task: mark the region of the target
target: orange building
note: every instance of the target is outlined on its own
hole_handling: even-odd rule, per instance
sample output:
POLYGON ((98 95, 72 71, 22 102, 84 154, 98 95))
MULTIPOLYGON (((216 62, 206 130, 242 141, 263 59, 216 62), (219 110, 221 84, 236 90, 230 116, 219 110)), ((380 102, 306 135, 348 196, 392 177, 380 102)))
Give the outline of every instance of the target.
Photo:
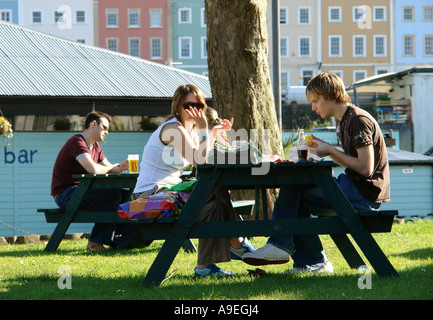
POLYGON ((95 28, 100 47, 127 54, 159 63, 164 63, 168 60, 167 53, 167 1, 153 0, 124 0, 120 1, 116 0, 95 1, 95 11, 98 16, 98 24, 99 28, 95 28))

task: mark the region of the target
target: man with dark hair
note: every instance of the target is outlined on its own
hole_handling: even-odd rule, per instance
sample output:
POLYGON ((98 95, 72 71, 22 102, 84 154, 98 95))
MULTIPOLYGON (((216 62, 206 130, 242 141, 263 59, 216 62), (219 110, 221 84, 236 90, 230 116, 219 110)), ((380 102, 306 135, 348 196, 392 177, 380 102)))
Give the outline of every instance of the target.
MULTIPOLYGON (((329 156, 335 162, 346 169, 344 173, 335 178, 336 182, 356 210, 368 210, 375 211, 379 209, 381 203, 390 200, 390 187, 388 158, 384 138, 377 122, 369 113, 353 105, 340 78, 334 74, 326 73, 321 73, 311 79, 306 88, 306 96, 312 104, 312 110, 323 118, 335 117, 338 121, 337 128, 337 133, 343 152, 312 135, 312 143, 309 147, 310 152, 320 157, 329 156)), ((318 235, 306 235, 302 236, 277 237, 271 236, 264 247, 243 255, 243 262, 255 265, 287 263, 292 256, 294 263, 293 269, 289 269, 285 273, 292 273, 301 271, 322 272, 333 272, 333 267, 326 257, 318 235)), ((273 219, 304 218, 309 218, 311 214, 318 215, 327 215, 335 213, 319 188, 314 185, 283 185, 274 206, 273 219)))
MULTIPOLYGON (((85 119, 85 128, 82 133, 72 136, 65 144, 60 151, 54 164, 51 188, 51 194, 59 207, 65 209, 77 187, 79 181, 72 178, 72 174, 92 174, 121 173, 129 169, 129 167, 127 159, 120 163, 112 164, 106 158, 99 143, 103 141, 108 132, 111 120, 110 116, 104 113, 95 111, 89 113, 85 119)), ((85 195, 79 209, 87 209, 101 211, 116 211, 119 204, 129 201, 126 197, 128 193, 126 190, 118 189, 92 189, 85 195)), ((103 245, 113 245, 112 238, 117 225, 111 224, 96 223, 90 235, 88 244, 86 249, 90 251, 102 251, 106 249, 103 245)))

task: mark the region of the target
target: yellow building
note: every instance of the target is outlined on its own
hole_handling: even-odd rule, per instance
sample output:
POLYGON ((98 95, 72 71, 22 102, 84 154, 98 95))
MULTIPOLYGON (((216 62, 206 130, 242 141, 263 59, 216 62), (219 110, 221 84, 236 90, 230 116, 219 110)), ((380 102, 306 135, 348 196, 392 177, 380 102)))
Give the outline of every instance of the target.
POLYGON ((339 75, 343 80, 347 84, 378 74, 391 72, 393 63, 391 45, 392 38, 391 27, 392 11, 389 0, 340 1, 336 0, 321 0, 321 58, 321 71, 333 72, 339 75))

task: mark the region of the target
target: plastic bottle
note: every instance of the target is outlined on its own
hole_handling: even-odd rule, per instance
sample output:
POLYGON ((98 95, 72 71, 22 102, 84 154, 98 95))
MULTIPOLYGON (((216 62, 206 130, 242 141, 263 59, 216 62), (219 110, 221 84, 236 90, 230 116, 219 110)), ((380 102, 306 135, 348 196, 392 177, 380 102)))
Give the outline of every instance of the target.
POLYGON ((308 147, 307 142, 305 136, 304 129, 299 129, 299 136, 297 145, 298 159, 302 161, 306 161, 308 156, 308 147))

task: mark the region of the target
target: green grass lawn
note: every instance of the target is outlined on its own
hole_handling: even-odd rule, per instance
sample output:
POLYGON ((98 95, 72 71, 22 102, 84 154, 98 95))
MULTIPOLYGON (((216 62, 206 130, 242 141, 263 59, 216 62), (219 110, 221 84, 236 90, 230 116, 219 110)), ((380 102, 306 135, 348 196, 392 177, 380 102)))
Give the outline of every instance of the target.
MULTIPOLYGON (((142 280, 162 245, 162 241, 156 241, 148 248, 129 250, 112 250, 100 254, 85 252, 86 241, 63 241, 56 253, 44 253, 45 243, 30 245, 13 245, 0 247, 0 300, 17 299, 46 300, 63 299, 68 300, 117 299, 200 300, 224 300, 229 299, 244 300, 275 300, 286 299, 309 300, 356 300, 433 299, 433 220, 428 219, 402 224, 395 224, 391 233, 373 235, 401 277, 381 279, 373 271, 371 275, 371 287, 362 289, 358 288, 358 280, 364 275, 356 270, 350 269, 329 236, 322 236, 322 241, 328 257, 334 267, 335 272, 331 275, 308 274, 284 275, 283 271, 292 264, 260 267, 267 272, 263 277, 250 278, 247 269, 256 269, 237 260, 219 265, 225 269, 237 273, 237 278, 193 278, 193 271, 196 261, 196 254, 186 253, 181 249, 170 269, 168 275, 173 275, 158 287, 142 287, 142 280), (70 271, 70 282, 65 280, 63 268, 70 271), (59 280, 62 287, 70 284, 71 289, 59 289, 59 280)), ((251 240, 256 247, 264 246, 266 238, 257 237, 251 240)))

